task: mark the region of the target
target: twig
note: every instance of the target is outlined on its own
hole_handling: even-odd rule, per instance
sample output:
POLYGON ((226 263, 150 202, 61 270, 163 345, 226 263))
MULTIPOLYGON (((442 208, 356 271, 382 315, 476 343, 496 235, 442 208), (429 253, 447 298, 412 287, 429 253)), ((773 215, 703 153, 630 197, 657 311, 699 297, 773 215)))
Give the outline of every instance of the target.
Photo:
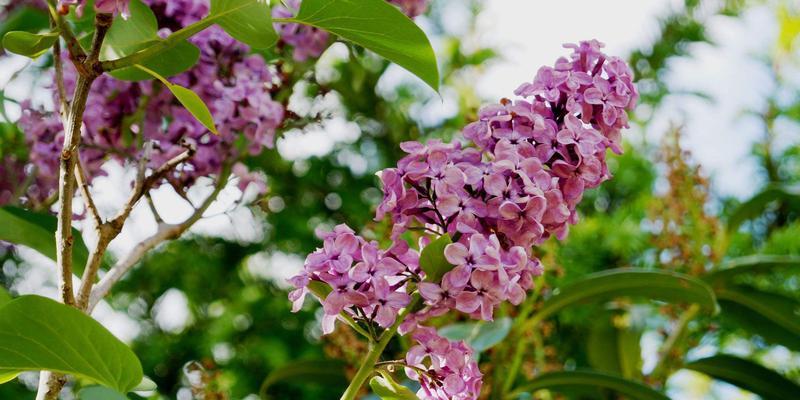
POLYGON ((75 163, 76 163, 75 177, 80 190, 81 196, 86 204, 86 208, 95 225, 96 229, 100 227, 103 222, 98 210, 89 190, 85 170, 79 157, 78 158, 75 163))
MULTIPOLYGON (((72 202, 75 190, 75 171, 84 113, 89 92, 92 84, 99 74, 95 64, 99 64, 99 53, 106 34, 114 17, 109 14, 98 14, 95 19, 95 31, 92 42, 92 49, 85 61, 73 60, 79 73, 69 111, 64 126, 65 135, 60 160, 58 196, 60 201, 55 239, 57 248, 56 259, 59 272, 59 291, 64 304, 75 306, 75 299, 72 283, 72 248, 74 239, 72 235, 72 202)), ((35 399, 39 400, 56 400, 66 381, 62 373, 44 372, 39 375, 41 383, 35 399)), ((49 2, 52 18, 61 30, 69 47, 74 39, 69 28, 54 9, 49 2)))
POLYGON ((230 172, 230 166, 226 165, 223 169, 213 191, 188 219, 178 224, 159 223, 156 233, 139 243, 123 258, 116 263, 91 291, 90 297, 86 312, 90 314, 94 308, 109 292, 114 284, 120 280, 147 252, 165 241, 177 238, 199 220, 227 183, 230 172))
POLYGON ((54 0, 48 0, 48 7, 51 17, 59 31, 60 34, 65 40, 70 57, 73 62, 77 64, 81 64, 85 61, 87 57, 85 52, 72 31, 70 27, 63 18, 56 8, 57 7, 54 0))

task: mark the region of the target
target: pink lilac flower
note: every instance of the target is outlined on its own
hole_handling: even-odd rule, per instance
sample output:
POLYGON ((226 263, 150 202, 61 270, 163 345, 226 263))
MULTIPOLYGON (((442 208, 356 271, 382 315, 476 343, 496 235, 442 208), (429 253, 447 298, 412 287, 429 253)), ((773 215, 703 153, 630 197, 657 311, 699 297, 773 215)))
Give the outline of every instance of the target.
POLYGON ((377 242, 370 242, 355 234, 353 230, 345 225, 339 225, 331 232, 317 232, 323 240, 323 247, 308 256, 305 262, 304 271, 289 281, 297 288, 288 295, 293 302, 295 312, 302 306, 304 297, 310 292, 309 285, 315 281, 325 283, 332 291, 321 299, 324 308, 323 333, 333 332, 335 322, 341 312, 345 312, 356 320, 386 328, 395 322, 398 311, 408 305, 411 299, 407 291, 411 277, 419 275, 418 253, 405 246, 395 246, 385 251, 378 248, 377 242))
MULTIPOLYGON (((607 149, 620 152, 620 131, 627 126, 627 111, 634 107, 638 96, 629 68, 620 59, 604 55, 597 40, 564 46, 573 50, 569 58, 559 58, 554 67, 542 67, 532 82, 519 86, 516 100, 505 99, 480 110, 478 120, 465 127, 462 133, 469 143, 435 141, 402 143, 400 147, 406 154, 394 167, 379 172, 384 197, 376 212, 376 221, 388 217, 393 225, 391 238, 394 243, 406 243, 400 236, 413 228, 437 235, 448 235, 453 242, 445 247, 444 256, 452 268, 434 282, 416 266, 393 277, 403 300, 392 303, 380 325, 385 327, 406 301, 410 282, 414 283, 423 301, 422 308, 408 315, 399 325, 400 334, 411 334, 418 343, 406 356, 407 375, 423 384, 419 394, 422 399, 477 399, 481 375, 473 361, 447 359, 447 355, 464 356, 460 347, 437 336, 433 329, 422 325, 429 319, 455 310, 480 320, 492 320, 495 309, 503 302, 519 305, 542 271, 541 264, 531 249, 553 235, 562 240, 578 219, 576 208, 586 189, 593 188, 610 178, 606 161, 607 149)), ((389 304, 388 297, 372 292, 363 293, 362 283, 378 277, 364 272, 344 274, 356 262, 375 263, 364 258, 343 258, 337 251, 354 251, 355 245, 336 244, 332 238, 351 237, 354 232, 341 230, 324 238, 325 246, 308 257, 304 272, 291 280, 297 288, 289 297, 296 301, 302 297, 310 279, 324 281, 334 292, 325 299, 326 318, 335 318, 341 310, 356 316, 375 306, 374 299, 381 298, 389 304)), ((420 252, 431 239, 425 235, 420 240, 420 252)), ((366 265, 360 269, 374 270, 366 265)))
POLYGON ((473 356, 473 351, 463 341, 451 342, 437 334, 435 329, 428 327, 419 327, 414 331, 412 338, 417 344, 410 348, 405 358, 406 366, 405 371, 408 377, 419 382, 421 387, 417 393, 418 398, 429 400, 477 399, 482 385, 482 375, 473 356))

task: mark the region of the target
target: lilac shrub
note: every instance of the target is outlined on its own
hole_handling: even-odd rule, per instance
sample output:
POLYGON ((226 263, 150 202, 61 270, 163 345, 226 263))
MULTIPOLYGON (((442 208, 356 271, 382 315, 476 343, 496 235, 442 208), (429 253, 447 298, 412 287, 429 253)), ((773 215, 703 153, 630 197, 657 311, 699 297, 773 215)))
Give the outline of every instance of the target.
MULTIPOLYGON (((271 92, 278 81, 274 73, 260 55, 249 54, 249 47, 234 39, 215 25, 188 39, 200 49, 200 60, 194 67, 170 80, 174 83, 190 88, 201 97, 208 106, 219 129, 219 136, 213 134, 203 126, 159 83, 122 81, 105 74, 97 78, 87 101, 80 157, 89 179, 103 175, 101 166, 109 159, 124 163, 135 162, 143 157, 140 140, 154 143, 148 166, 155 169, 188 148, 194 149, 195 154, 183 167, 167 176, 167 181, 179 191, 184 191, 200 177, 219 173, 225 159, 235 159, 244 153, 257 156, 265 148, 274 148, 275 132, 284 120, 284 106, 272 99, 271 92), (140 114, 140 120, 133 119, 140 114)), ((29 101, 22 104, 20 125, 26 136, 31 152, 30 161, 38 176, 23 198, 29 204, 38 204, 55 193, 57 184, 58 159, 63 143, 63 130, 58 112, 35 107, 29 101)), ((145 0, 158 16, 162 37, 208 15, 208 0, 145 0)), ((64 63, 64 80, 68 95, 74 90, 77 73, 72 63, 64 63)), ((237 164, 233 171, 243 183, 253 181, 254 177, 243 164, 237 164)), ((256 179, 256 187, 264 192, 265 186, 263 180, 256 179)), ((54 105, 60 101, 56 90, 52 90, 54 105)))
POLYGON ((470 354, 463 342, 452 343, 438 336, 434 329, 420 325, 430 318, 456 310, 474 319, 492 321, 494 310, 503 302, 519 305, 533 286, 534 277, 543 273, 541 264, 531 251, 551 236, 566 238, 570 225, 579 222, 576 209, 585 191, 611 178, 606 163, 607 148, 621 153, 620 131, 628 126, 626 112, 634 107, 638 96, 629 67, 621 59, 603 54, 601 42, 594 40, 564 46, 573 50, 569 58, 559 58, 553 67, 541 67, 532 82, 522 84, 514 93, 520 97, 481 108, 478 120, 463 128, 464 142, 405 142, 400 147, 408 154, 394 167, 379 172, 384 196, 377 210, 376 220, 388 218, 392 225, 392 247, 385 251, 355 234, 351 229, 341 224, 333 232, 321 234, 325 246, 307 257, 304 270, 290 281, 296 288, 290 295, 296 311, 313 285, 320 283, 332 290, 323 300, 323 332, 331 333, 334 321, 343 313, 353 321, 386 328, 400 322, 399 333, 408 334, 418 343, 406 355, 407 375, 423 385, 418 394, 423 399, 476 399, 480 390, 481 374, 470 354), (453 241, 444 248, 444 256, 452 268, 434 282, 427 277, 416 252, 403 240, 409 230, 426 232, 419 241, 420 252, 436 237, 448 235, 453 241), (412 312, 396 322, 400 309, 407 306, 412 312), (417 305, 411 297, 418 294, 423 304, 417 305))

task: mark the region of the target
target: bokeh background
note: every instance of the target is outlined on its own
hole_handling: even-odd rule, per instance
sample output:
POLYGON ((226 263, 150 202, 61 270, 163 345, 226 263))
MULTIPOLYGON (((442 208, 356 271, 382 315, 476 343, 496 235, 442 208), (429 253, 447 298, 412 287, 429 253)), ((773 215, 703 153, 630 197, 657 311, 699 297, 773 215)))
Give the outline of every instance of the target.
MULTIPOLYGON (((626 57, 634 68, 642 98, 631 119, 624 156, 609 158, 616 179, 591 192, 583 204, 582 219, 565 242, 549 241, 541 250, 550 290, 585 274, 615 267, 666 268, 698 274, 731 257, 754 254, 800 254, 797 189, 800 172, 800 2, 789 0, 560 0, 438 0, 417 21, 431 37, 442 68, 443 88, 439 97, 406 71, 339 43, 327 50, 316 66, 298 65, 305 73, 282 95, 289 96, 290 110, 311 124, 281 131, 276 148, 246 162, 267 176, 268 194, 243 207, 239 190, 231 185, 190 233, 150 254, 94 313, 97 318, 132 346, 165 398, 256 399, 269 373, 296 360, 325 358, 353 362, 363 350, 347 331, 321 338, 318 309, 310 304, 300 313, 290 314, 285 279, 299 270, 306 254, 319 245, 313 230, 343 223, 362 228, 366 236, 380 237, 389 227, 371 222, 381 195, 373 172, 393 164, 402 155, 397 144, 405 140, 450 139, 473 118, 481 104, 512 96, 514 89, 565 52, 562 43, 596 38, 606 43, 606 52, 626 57), (742 212, 741 204, 775 186, 786 190, 742 212)), ((777 343, 724 322, 699 325, 691 333, 691 359, 722 352, 753 358, 796 381, 800 380, 800 346, 777 343)), ((545 356, 554 367, 591 365, 596 310, 582 309, 561 316, 546 336, 545 356)), ((0 282, 17 294, 34 293, 56 295, 52 262, 28 249, 1 247, 0 282)), ((675 310, 656 305, 626 307, 625 318, 635 320, 641 374, 650 372, 675 310)), ((757 396, 697 373, 680 370, 666 382, 673 399, 751 399, 757 396)), ((7 56, 0 64, 4 119, 14 121, 20 113, 15 103, 42 85, 36 78, 15 76, 27 61, 7 56)), ((277 384, 268 390, 274 398, 336 399, 340 381, 323 375, 315 382, 277 384)), ((131 178, 131 169, 109 163, 106 176, 95 180, 99 208, 113 210, 127 193, 117 190, 131 178)), ((111 247, 119 255, 156 229, 145 206, 136 209, 122 236, 111 247)), ((800 283, 795 274, 763 277, 753 284, 800 301, 800 283)), ((36 374, 24 374, 19 381, 0 386, 1 399, 32 399, 36 374)), ((166 188, 154 194, 164 216, 178 220, 189 214, 166 188)), ((13 142, 4 136, 0 152, 13 152, 13 142)))

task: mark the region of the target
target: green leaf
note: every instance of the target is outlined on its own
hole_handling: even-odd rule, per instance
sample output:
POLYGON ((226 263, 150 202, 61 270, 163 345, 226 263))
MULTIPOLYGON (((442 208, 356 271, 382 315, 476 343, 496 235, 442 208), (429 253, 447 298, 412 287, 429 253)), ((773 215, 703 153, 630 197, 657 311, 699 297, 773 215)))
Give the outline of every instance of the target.
POLYGON ((9 302, 13 299, 12 298, 8 292, 4 288, 0 286, 0 307, 9 302))
POLYGON ((158 79, 169 89, 178 100, 196 119, 214 134, 219 135, 214 123, 212 115, 203 101, 196 93, 189 89, 182 86, 170 83, 165 78, 154 71, 140 65, 136 65, 136 67, 158 79))
POLYGON ((542 374, 515 390, 516 393, 528 392, 532 393, 539 390, 546 389, 557 391, 565 389, 582 388, 594 390, 601 388, 608 389, 634 400, 670 400, 667 396, 643 384, 623 378, 619 376, 595 371, 561 371, 542 374))
POLYGON ((483 321, 468 323, 457 323, 446 326, 439 329, 439 334, 448 339, 456 341, 461 340, 465 341, 477 353, 483 352, 499 343, 506 338, 510 331, 512 323, 511 319, 507 317, 503 317, 490 322, 483 321))
POLYGON ((686 364, 685 368, 706 374, 716 379, 724 381, 761 396, 765 400, 773 400, 800 399, 800 386, 772 370, 751 361, 728 355, 718 355, 702 359, 686 364))
POLYGON ((130 391, 136 392, 140 392, 155 391, 158 387, 156 383, 152 380, 146 376, 145 376, 139 384, 130 391))
POLYGON ((348 382, 345 372, 346 364, 339 360, 333 360, 319 359, 317 360, 303 360, 290 363, 277 368, 270 372, 261 385, 260 392, 263 398, 267 397, 268 392, 271 387, 278 383, 290 383, 305 384, 312 382, 319 384, 326 385, 346 387, 348 382))
POLYGON ((22 296, 0 307, 0 373, 16 371, 32 371, 47 370, 79 376, 124 393, 135 387, 143 378, 141 364, 133 352, 98 322, 77 309, 40 296, 22 296))
POLYGON ((444 251, 447 245, 452 243, 449 235, 445 234, 433 241, 422 249, 419 263, 421 268, 426 274, 426 281, 438 283, 446 272, 450 271, 453 267, 447 260, 444 255, 444 251))
MULTIPOLYGON (((163 41, 157 34, 158 28, 157 20, 151 9, 140 0, 131 0, 129 7, 130 15, 127 19, 116 18, 108 32, 102 51, 102 60, 107 60, 119 58, 129 55, 163 41)), ((190 68, 196 64, 199 58, 200 52, 198 48, 185 40, 177 41, 166 53, 159 57, 151 57, 140 63, 146 67, 162 76, 172 76, 180 73, 190 68)), ((108 72, 115 78, 130 81, 136 81, 152 79, 151 75, 139 69, 133 67, 129 67, 108 72)))
POLYGON ((797 189, 777 184, 773 184, 768 186, 762 191, 744 202, 734 209, 728 219, 728 230, 732 232, 737 230, 745 221, 756 218, 764 214, 770 205, 777 202, 787 205, 793 209, 800 209, 800 194, 797 189))
POLYGON ((59 37, 59 32, 50 32, 41 34, 37 34, 23 31, 13 31, 6 33, 3 37, 3 47, 9 52, 29 57, 34 59, 42 55, 50 49, 59 37))
POLYGON ((629 379, 639 378, 642 364, 640 341, 643 331, 637 327, 629 327, 621 328, 614 325, 614 319, 623 317, 614 315, 606 315, 597 318, 590 328, 588 338, 586 342, 586 352, 589 363, 595 370, 618 374, 629 379))
POLYGON ((406 387, 399 384, 387 373, 384 371, 379 371, 380 375, 372 378, 369 383, 373 393, 383 400, 419 400, 415 393, 406 387))
POLYGON ((9 371, 7 372, 0 372, 0 384, 3 384, 8 382, 16 378, 22 371, 9 371))
POLYGON ((717 309, 716 299, 710 287, 702 281, 690 276, 669 271, 645 270, 622 268, 591 274, 562 288, 544 302, 540 310, 534 317, 540 321, 567 307, 579 304, 603 302, 621 297, 629 297, 640 298, 677 303, 698 303, 707 313, 715 313, 717 309))
POLYGON ((46 11, 36 7, 28 6, 23 6, 18 8, 8 15, 4 20, 0 22, 0 37, 11 31, 20 31, 37 32, 49 29, 49 16, 46 11))
MULTIPOLYGON (((47 214, 41 214, 10 206, 0 207, 0 240, 28 247, 54 260, 56 259, 55 233, 57 225, 57 217, 47 214)), ((85 267, 89 252, 79 232, 73 228, 73 270, 80 275, 85 267)))
POLYGON ((736 277, 743 275, 748 276, 759 274, 767 274, 777 270, 784 271, 795 271, 800 272, 800 256, 764 255, 753 255, 744 257, 737 258, 723 264, 717 269, 712 272, 706 279, 714 285, 733 283, 736 277))
POLYGON ((383 0, 304 0, 296 17, 289 20, 323 29, 370 50, 406 69, 420 78, 437 92, 439 88, 439 73, 434 51, 425 33, 397 8, 383 0))
POLYGON ((744 285, 733 285, 715 290, 722 310, 722 316, 727 317, 748 331, 762 337, 769 342, 783 345, 795 351, 800 351, 800 303, 792 298, 778 294, 766 292, 744 285))
POLYGON ((97 386, 83 388, 78 394, 78 400, 128 400, 128 398, 116 391, 105 387, 97 386))
POLYGON ((269 2, 265 0, 211 0, 210 17, 232 37, 255 48, 267 48, 272 46, 277 42, 278 36, 273 29, 269 2))

